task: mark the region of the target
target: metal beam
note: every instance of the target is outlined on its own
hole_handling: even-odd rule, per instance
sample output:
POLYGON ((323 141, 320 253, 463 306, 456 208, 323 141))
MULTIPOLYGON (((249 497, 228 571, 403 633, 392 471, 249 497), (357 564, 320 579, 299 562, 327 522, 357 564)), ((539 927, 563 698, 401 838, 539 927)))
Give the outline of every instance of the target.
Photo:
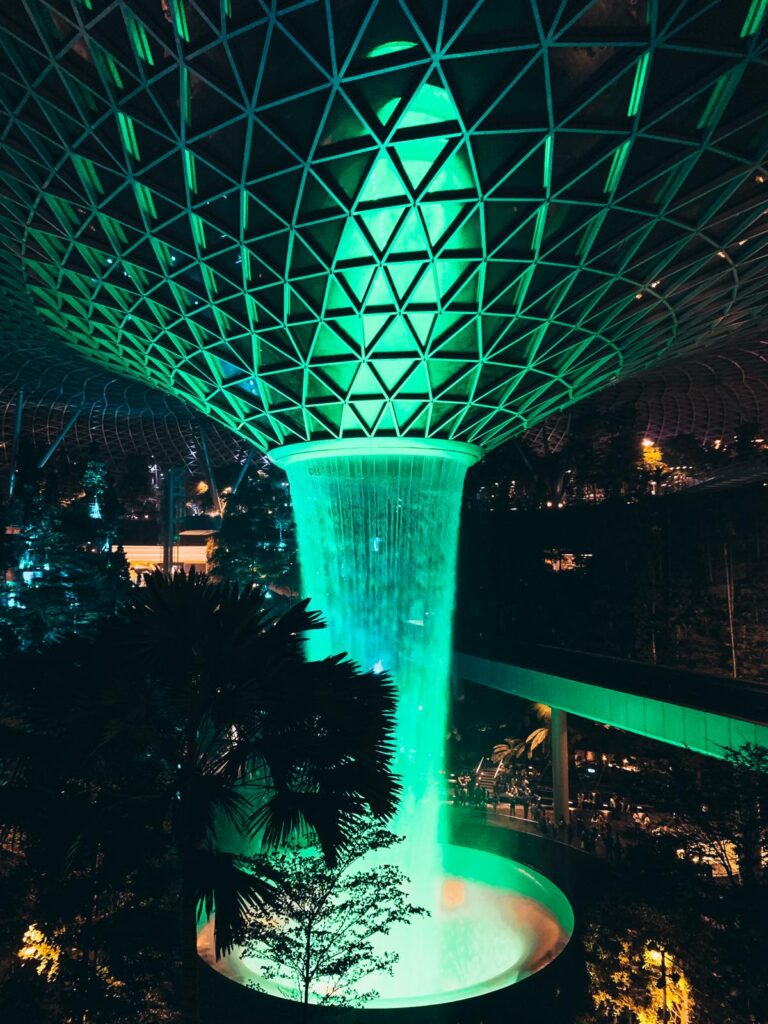
POLYGON ((38 469, 43 469, 64 439, 82 411, 84 406, 80 405, 73 412, 62 429, 38 464, 38 469))
POLYGON ((181 469, 172 467, 166 470, 164 481, 163 501, 164 505, 163 526, 163 571, 169 574, 173 571, 176 561, 174 555, 178 549, 178 537, 177 530, 180 518, 183 514, 184 490, 181 469))
POLYGON ((552 706, 551 711, 550 735, 553 784, 553 805, 555 825, 557 826, 561 819, 568 823, 570 819, 569 800, 569 758, 567 713, 552 706))
POLYGON ((232 496, 236 495, 253 460, 256 450, 255 448, 250 448, 241 468, 231 492, 232 496))
POLYGON ((9 488, 9 499, 13 498, 16 482, 18 454, 21 434, 22 419, 24 404, 24 390, 20 387, 17 397, 15 420, 10 461, 9 488))

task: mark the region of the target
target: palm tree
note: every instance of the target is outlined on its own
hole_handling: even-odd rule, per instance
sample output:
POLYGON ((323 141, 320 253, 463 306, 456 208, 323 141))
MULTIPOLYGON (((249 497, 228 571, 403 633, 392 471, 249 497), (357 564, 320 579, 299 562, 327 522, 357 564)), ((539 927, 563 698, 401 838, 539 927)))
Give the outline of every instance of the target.
MULTIPOLYGON (((77 738, 80 775, 90 774, 101 799, 143 816, 148 826, 168 836, 180 874, 179 899, 182 934, 184 1024, 198 1020, 196 944, 199 914, 215 912, 215 955, 229 952, 241 932, 249 911, 266 896, 272 881, 247 871, 244 854, 278 844, 300 832, 314 837, 331 863, 368 813, 386 821, 396 806, 399 788, 389 766, 395 707, 395 690, 386 676, 361 672, 341 655, 312 663, 304 659, 304 634, 323 625, 304 600, 277 619, 265 612, 262 589, 215 582, 194 573, 168 577, 158 572, 133 592, 128 605, 102 628, 93 643, 78 637, 27 662, 24 669, 33 699, 23 724, 43 735, 77 738), (147 792, 121 791, 120 779, 135 779, 139 772, 147 792)), ((12 808, 10 791, 0 807, 12 808)))
POLYGON ((522 758, 526 751, 525 739, 507 737, 500 743, 494 745, 491 756, 491 761, 495 764, 506 767, 513 761, 522 758))
POLYGON ((505 738, 503 742, 494 746, 492 754, 492 762, 506 766, 510 761, 520 759, 526 755, 530 761, 538 747, 547 752, 550 742, 551 708, 547 705, 539 703, 533 703, 531 707, 532 712, 543 724, 532 730, 524 739, 518 738, 505 738))
POLYGON ((551 707, 545 704, 534 702, 531 708, 532 714, 542 724, 533 729, 528 735, 525 740, 528 750, 529 759, 533 757, 534 752, 541 746, 542 752, 548 752, 551 741, 551 723, 552 711, 551 707))

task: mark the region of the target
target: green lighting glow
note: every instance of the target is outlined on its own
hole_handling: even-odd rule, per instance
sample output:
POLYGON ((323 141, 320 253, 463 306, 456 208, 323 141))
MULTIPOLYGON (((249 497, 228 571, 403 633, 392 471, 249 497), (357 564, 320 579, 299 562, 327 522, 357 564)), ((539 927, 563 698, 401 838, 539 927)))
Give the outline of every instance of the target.
POLYGON ((185 179, 189 190, 193 193, 197 193, 197 183, 196 166, 194 153, 186 148, 183 153, 185 179))
POLYGON ((552 175, 553 147, 554 147, 552 135, 548 135, 545 140, 544 155, 543 183, 545 190, 551 189, 552 175))
POLYGON ((743 67, 736 67, 719 77, 713 88, 708 101, 697 123, 697 128, 714 127, 720 120, 736 89, 743 73, 743 67))
POLYGON ((391 439, 359 440, 288 446, 270 454, 288 473, 298 532, 303 589, 328 619, 328 628, 310 637, 311 656, 322 657, 345 649, 364 668, 390 672, 399 687, 396 769, 403 779, 404 793, 396 827, 408 836, 407 874, 422 872, 425 854, 437 835, 440 782, 443 776, 460 503, 466 469, 481 455, 480 449, 454 443, 391 439))
POLYGON ((135 45, 138 56, 149 65, 154 65, 154 60, 146 30, 142 22, 135 18, 126 10, 125 15, 130 34, 135 45))
POLYGON ((675 704, 672 700, 662 701, 525 668, 466 654, 456 654, 455 668, 460 678, 505 691, 519 697, 548 704, 573 714, 710 756, 722 758, 726 747, 739 748, 745 744, 768 745, 768 726, 762 724, 675 704))
POLYGON ((626 164, 631 146, 631 140, 625 140, 615 151, 610 166, 604 189, 606 193, 611 194, 616 191, 626 164))
POLYGON ((137 204, 141 213, 150 218, 157 218, 157 213, 152 195, 148 187, 139 182, 134 182, 133 186, 137 204))
POLYGON ((174 25, 178 34, 185 42, 189 42, 190 38, 187 20, 184 0, 168 0, 169 7, 174 25))
POLYGON ((374 58, 391 55, 414 47, 415 43, 411 41, 391 41, 377 46, 369 52, 368 56, 374 58))
MULTIPOLYGON (((565 36, 546 48, 522 24, 518 5, 501 5, 478 51, 482 0, 454 18, 436 10, 431 30, 404 0, 393 8, 350 1, 357 14, 307 0, 307 17, 326 46, 312 47, 288 8, 267 16, 259 5, 244 8, 231 26, 228 2, 214 25, 183 0, 167 0, 160 22, 134 0, 124 0, 118 20, 88 13, 79 0, 63 0, 56 13, 32 4, 28 31, 0 18, 0 39, 10 58, 10 93, 29 98, 13 107, 0 176, 10 248, 49 332, 101 363, 182 397, 263 451, 282 443, 380 435, 438 437, 493 447, 632 371, 719 337, 702 290, 692 304, 688 282, 728 240, 710 227, 715 207, 698 205, 685 186, 691 174, 739 196, 738 180, 750 181, 750 167, 716 141, 754 77, 743 72, 760 54, 733 47, 717 66, 717 82, 692 74, 658 161, 649 157, 642 113, 664 68, 709 53, 705 9, 689 0, 686 19, 651 32, 639 52, 637 34, 615 21, 611 4, 601 7, 599 36, 616 56, 609 82, 565 36), (666 292, 633 302, 642 281, 664 278, 666 292), (34 92, 40 90, 49 125, 43 150, 34 92), (506 40, 518 37, 527 73, 519 74, 506 40), (69 47, 62 26, 69 19, 83 46, 69 47), (261 48, 241 47, 242 39, 260 37, 271 23, 261 48), (579 114, 563 97, 579 95, 579 114)), ((763 23, 766 4, 757 0, 725 19, 751 38, 763 23)), ((746 302, 724 278, 716 283, 724 309, 746 302)), ((662 18, 647 4, 648 26, 662 18)))
MULTIPOLYGON (((480 250, 479 221, 459 204, 447 204, 442 197, 445 192, 459 195, 474 187, 466 151, 455 150, 440 164, 441 156, 451 144, 441 135, 395 142, 391 151, 379 154, 359 188, 360 219, 348 219, 336 254, 337 281, 331 283, 327 298, 329 308, 340 308, 352 300, 361 302, 363 334, 370 344, 370 356, 360 365, 346 388, 354 403, 345 407, 341 430, 359 429, 361 421, 367 432, 397 431, 397 409, 378 395, 403 391, 408 395, 429 391, 431 378, 423 358, 430 336, 440 332, 440 320, 451 321, 439 312, 441 305, 459 285, 472 263, 457 253, 480 250), (452 231, 450 256, 440 254, 440 242, 452 231), (415 310, 410 317, 390 315, 399 306, 415 310), (412 191, 424 193, 419 206, 411 205, 408 197, 412 191)), ((425 83, 408 104, 399 122, 401 128, 423 128, 453 120, 457 111, 446 90, 425 83)), ((378 116, 385 125, 402 101, 394 98, 382 105, 378 116)), ((476 278, 465 290, 469 301, 477 302, 476 278)), ((341 187, 351 191, 351 182, 342 176, 341 187)))
POLYGON ((768 0, 752 0, 751 4, 741 30, 741 38, 745 38, 757 32, 768 8, 768 0))
POLYGON ((532 241, 532 249, 537 250, 540 246, 543 240, 546 222, 547 210, 546 206, 541 206, 538 211, 535 222, 532 241))
POLYGON ((126 113, 118 112, 117 117, 118 125, 126 151, 136 160, 140 159, 140 154, 134 126, 132 119, 126 113))
POLYGON ((629 117, 634 117, 639 111, 641 106, 644 89, 649 69, 650 59, 650 53, 646 52, 642 56, 638 62, 635 75, 627 113, 629 117))
MULTIPOLYGON (((369 980, 380 996, 366 1006, 375 1009, 390 1009, 445 1003, 491 993, 521 980, 546 966, 563 950, 573 931, 574 919, 571 907, 563 893, 543 876, 507 858, 469 848, 446 845, 440 851, 443 866, 433 915, 396 930, 388 937, 400 955, 393 976, 379 976, 369 980)), ((267 992, 284 996, 285 992, 276 990, 260 976, 258 960, 241 960, 237 953, 216 963, 212 949, 212 922, 202 930, 198 948, 206 962, 240 984, 257 984, 267 992)))

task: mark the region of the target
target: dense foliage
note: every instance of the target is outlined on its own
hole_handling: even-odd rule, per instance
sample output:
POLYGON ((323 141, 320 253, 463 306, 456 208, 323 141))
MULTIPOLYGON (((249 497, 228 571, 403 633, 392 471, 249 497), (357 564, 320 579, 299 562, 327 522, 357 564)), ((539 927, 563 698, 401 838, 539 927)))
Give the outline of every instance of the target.
POLYGON ((253 583, 266 586, 275 597, 295 597, 298 586, 298 565, 295 527, 286 477, 273 466, 268 469, 260 468, 246 476, 235 493, 227 495, 220 529, 212 539, 209 548, 209 565, 214 576, 244 585, 253 583))
MULTIPOLYGON (((389 769, 395 693, 386 676, 364 674, 339 657, 311 663, 304 660, 304 633, 322 626, 303 601, 277 619, 265 610, 263 590, 215 583, 196 575, 167 578, 158 572, 115 617, 104 620, 93 635, 70 636, 41 650, 5 658, 0 699, 3 745, 0 821, 12 856, 8 866, 23 894, 17 925, 0 957, 7 969, 16 964, 1 998, 13 998, 15 979, 23 978, 22 999, 29 998, 30 970, 20 976, 15 958, 28 928, 34 926, 48 945, 60 950, 57 972, 36 974, 54 984, 59 1018, 96 1021, 140 1020, 134 1002, 142 991, 155 992, 169 1014, 180 1011, 186 1024, 196 1020, 198 914, 215 912, 215 954, 227 952, 241 933, 248 912, 261 903, 271 885, 244 861, 254 849, 271 847, 297 834, 312 835, 330 862, 355 834, 358 823, 370 814, 385 820, 395 807, 398 787, 389 769), (181 965, 181 977, 158 967, 159 961, 181 965), (164 990, 170 977, 176 994, 164 990)), ((43 962, 30 954, 28 967, 43 962)))
POLYGON ((470 502, 464 521, 460 551, 457 626, 460 642, 482 643, 487 648, 497 638, 550 645, 741 678, 768 679, 768 488, 755 484, 739 490, 706 492, 694 500, 688 493, 638 501, 606 501, 594 507, 579 506, 531 511, 490 511, 470 502))
POLYGON ((588 1006, 578 1024, 651 1024, 664 1019, 665 1002, 669 1021, 690 1024, 760 1024, 768 1018, 768 983, 764 969, 765 922, 768 911, 768 867, 756 854, 765 843, 768 814, 768 749, 751 746, 728 752, 724 762, 700 759, 676 766, 678 812, 669 827, 657 835, 637 836, 618 870, 605 876, 601 895, 583 932, 589 980, 588 1006), (724 868, 720 877, 713 877, 712 862, 724 868), (693 779, 704 762, 704 778, 693 779))

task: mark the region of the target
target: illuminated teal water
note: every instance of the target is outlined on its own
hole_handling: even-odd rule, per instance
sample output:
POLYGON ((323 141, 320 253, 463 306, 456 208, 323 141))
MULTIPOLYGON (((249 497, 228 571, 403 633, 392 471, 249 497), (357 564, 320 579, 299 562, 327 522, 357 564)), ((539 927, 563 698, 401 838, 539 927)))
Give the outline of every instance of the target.
MULTIPOLYGON (((445 765, 457 548, 461 499, 466 468, 476 457, 476 449, 456 444, 367 439, 361 442, 334 442, 284 449, 278 460, 288 472, 297 527, 303 590, 327 619, 328 628, 311 635, 310 655, 317 658, 344 651, 365 669, 390 673, 399 691, 394 766, 402 782, 403 796, 391 829, 406 838, 397 851, 397 863, 409 879, 416 902, 435 913, 439 909, 444 875, 441 816, 446 778, 445 765)), ((446 935, 437 929, 419 960, 405 957, 401 980, 406 987, 417 987, 449 954, 446 935)), ((399 938, 410 941, 412 928, 399 938)))
POLYGON ((397 863, 409 878, 411 900, 427 908, 431 915, 393 933, 388 940, 400 956, 394 979, 376 979, 382 1005, 400 1006, 447 1001, 511 983, 554 956, 570 934, 568 903, 557 890, 510 861, 446 845, 440 810, 445 806, 446 758, 456 565, 461 500, 466 469, 478 457, 477 449, 456 443, 398 439, 365 439, 293 446, 272 454, 288 473, 297 525, 303 590, 328 621, 328 628, 311 635, 310 656, 320 657, 345 651, 365 669, 390 672, 399 692, 394 766, 402 781, 403 796, 391 828, 406 838, 396 852, 397 863), (567 910, 550 911, 555 892, 567 910))
MULTIPOLYGON (((391 828, 406 838, 396 851, 387 852, 410 879, 409 898, 431 914, 399 928, 383 941, 400 956, 394 974, 373 980, 380 997, 370 1005, 397 1008, 463 999, 509 985, 547 964, 567 943, 574 921, 563 893, 541 876, 505 858, 447 844, 441 816, 445 806, 446 754, 456 563, 461 499, 466 468, 477 458, 477 449, 457 443, 395 439, 367 439, 291 446, 272 454, 288 472, 297 525, 303 590, 326 619, 329 628, 310 634, 310 657, 317 658, 345 651, 365 669, 390 672, 399 692, 394 765, 402 780, 403 796, 391 828)), ((260 978, 258 957, 245 962, 236 954, 216 967, 246 985, 260 978)), ((293 998, 295 993, 275 989, 273 993, 293 998)))
POLYGON ((303 590, 327 620, 328 628, 310 635, 310 656, 320 657, 345 651, 366 670, 390 672, 399 690, 394 765, 403 782, 403 797, 393 828, 407 837, 403 855, 403 870, 423 884, 437 873, 439 813, 444 779, 459 513, 466 467, 477 457, 471 446, 395 441, 387 442, 339 443, 301 447, 277 460, 287 468, 297 525, 303 590))

